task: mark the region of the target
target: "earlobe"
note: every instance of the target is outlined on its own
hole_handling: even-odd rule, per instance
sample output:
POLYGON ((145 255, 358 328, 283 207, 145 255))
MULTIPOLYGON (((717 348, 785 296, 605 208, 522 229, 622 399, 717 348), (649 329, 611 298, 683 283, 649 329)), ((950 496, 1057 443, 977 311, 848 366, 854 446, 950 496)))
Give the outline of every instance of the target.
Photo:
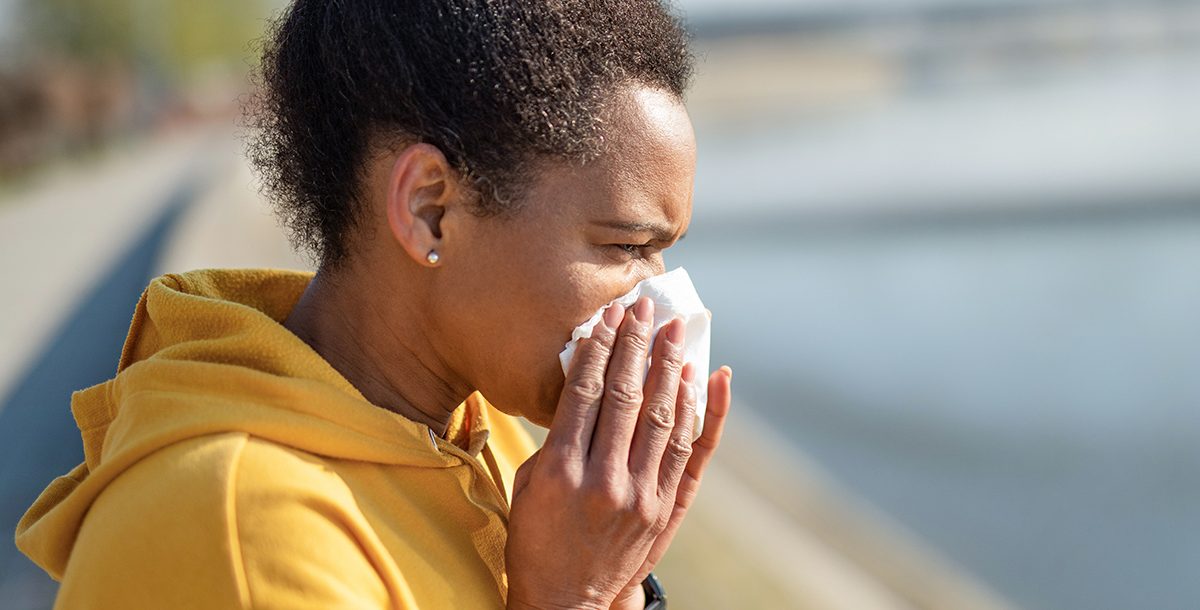
POLYGON ((389 232, 414 261, 426 265, 436 265, 439 257, 435 251, 442 245, 442 219, 453 190, 449 168, 440 150, 430 144, 418 143, 405 148, 395 159, 388 176, 385 204, 389 232))

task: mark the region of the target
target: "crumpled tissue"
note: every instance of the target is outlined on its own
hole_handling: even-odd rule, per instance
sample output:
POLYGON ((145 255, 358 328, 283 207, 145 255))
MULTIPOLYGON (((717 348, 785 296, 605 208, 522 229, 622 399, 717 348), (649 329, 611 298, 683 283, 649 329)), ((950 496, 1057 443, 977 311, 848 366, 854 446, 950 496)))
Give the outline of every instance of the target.
MULTIPOLYGON (((711 334, 711 312, 704 307, 686 270, 681 266, 669 272, 642 280, 629 292, 615 299, 610 303, 621 303, 627 310, 643 295, 651 297, 655 305, 651 335, 652 339, 650 353, 653 354, 653 341, 660 329, 675 317, 681 317, 686 325, 683 362, 692 362, 696 374, 692 383, 696 391, 697 403, 696 419, 693 431, 693 441, 700 436, 707 399, 707 389, 711 334)), ((580 339, 590 337, 593 329, 601 319, 607 304, 598 310, 585 322, 575 328, 569 341, 559 355, 564 374, 568 371, 569 365, 580 339)), ((642 378, 648 373, 650 361, 649 357, 642 378)))

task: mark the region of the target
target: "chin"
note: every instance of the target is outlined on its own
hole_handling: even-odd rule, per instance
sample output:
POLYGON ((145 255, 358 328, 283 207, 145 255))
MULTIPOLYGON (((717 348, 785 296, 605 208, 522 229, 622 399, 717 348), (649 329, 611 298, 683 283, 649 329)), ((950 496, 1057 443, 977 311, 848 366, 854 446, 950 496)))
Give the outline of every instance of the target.
POLYGON ((530 414, 526 415, 522 415, 526 420, 535 425, 542 428, 549 429, 552 422, 553 414, 546 416, 539 414, 530 414))
POLYGON ((558 402, 564 385, 564 381, 560 378, 548 389, 542 393, 539 399, 530 402, 531 408, 523 409, 520 415, 535 425, 544 428, 550 428, 557 409, 558 402))
POLYGON ((560 370, 555 370, 558 374, 556 378, 550 382, 539 383, 537 387, 520 393, 525 398, 512 400, 500 393, 494 399, 484 391, 484 396, 492 405, 502 412, 511 416, 525 418, 531 423, 543 428, 550 428, 564 384, 560 370))

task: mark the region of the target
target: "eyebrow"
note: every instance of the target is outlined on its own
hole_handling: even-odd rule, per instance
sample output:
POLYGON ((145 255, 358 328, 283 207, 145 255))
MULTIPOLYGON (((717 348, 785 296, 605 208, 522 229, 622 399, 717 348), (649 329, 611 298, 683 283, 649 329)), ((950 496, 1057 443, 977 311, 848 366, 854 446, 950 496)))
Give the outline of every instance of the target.
MULTIPOLYGON (((661 224, 649 222, 605 221, 601 221, 592 223, 598 225, 613 228, 629 232, 650 232, 656 240, 664 242, 671 242, 674 232, 668 227, 661 224)), ((686 230, 679 238, 680 241, 688 235, 686 230)))

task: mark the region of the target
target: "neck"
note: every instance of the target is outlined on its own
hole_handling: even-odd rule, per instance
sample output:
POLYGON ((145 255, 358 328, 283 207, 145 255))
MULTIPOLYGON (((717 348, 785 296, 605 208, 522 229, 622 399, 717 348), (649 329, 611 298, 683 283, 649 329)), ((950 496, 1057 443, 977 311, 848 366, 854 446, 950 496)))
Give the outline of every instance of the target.
POLYGON ((348 269, 339 272, 336 279, 322 269, 318 271, 283 325, 313 348, 373 404, 428 426, 438 435, 444 435, 453 411, 471 392, 470 386, 451 373, 428 340, 426 319, 420 308, 396 298, 394 294, 369 288, 375 284, 360 281, 361 274, 348 269))

